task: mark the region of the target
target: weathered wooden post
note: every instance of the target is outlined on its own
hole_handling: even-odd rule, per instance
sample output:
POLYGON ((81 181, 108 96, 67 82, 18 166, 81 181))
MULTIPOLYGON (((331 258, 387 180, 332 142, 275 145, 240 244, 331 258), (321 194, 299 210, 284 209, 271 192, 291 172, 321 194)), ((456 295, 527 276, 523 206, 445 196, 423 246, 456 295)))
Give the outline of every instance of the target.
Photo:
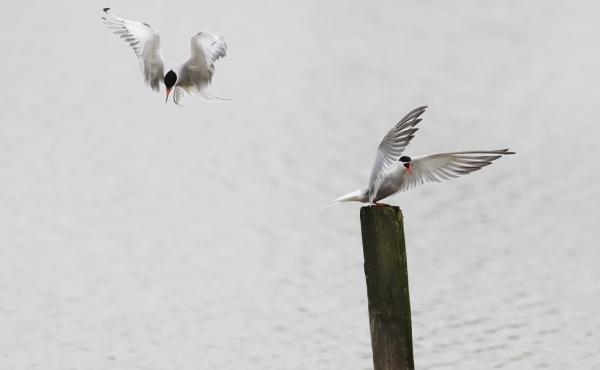
POLYGON ((410 303, 409 296, 407 265, 402 213, 399 207, 391 206, 367 206, 360 209, 364 258, 364 268, 366 277, 371 337, 374 366, 374 370, 414 370, 410 303))

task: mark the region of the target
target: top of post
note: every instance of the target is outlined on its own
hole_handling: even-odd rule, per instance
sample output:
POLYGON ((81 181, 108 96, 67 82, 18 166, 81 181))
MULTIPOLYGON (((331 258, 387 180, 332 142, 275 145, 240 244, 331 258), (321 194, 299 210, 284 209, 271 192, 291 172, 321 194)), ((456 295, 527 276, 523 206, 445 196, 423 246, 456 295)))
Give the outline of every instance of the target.
POLYGON ((361 217, 376 216, 384 216, 390 217, 390 216, 398 218, 402 218, 402 212, 399 206, 383 205, 370 205, 361 207, 360 213, 361 217))

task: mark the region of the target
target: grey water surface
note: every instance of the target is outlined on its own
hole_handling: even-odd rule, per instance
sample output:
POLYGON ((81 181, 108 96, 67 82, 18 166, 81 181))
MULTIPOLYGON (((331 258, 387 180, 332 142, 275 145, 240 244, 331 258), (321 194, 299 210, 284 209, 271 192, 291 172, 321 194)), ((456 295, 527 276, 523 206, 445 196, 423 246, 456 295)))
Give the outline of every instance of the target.
POLYGON ((597 2, 531 1, 243 1, 193 2, 133 1, 27 1, 4 3, 1 18, 0 167, 0 368, 37 370, 174 369, 372 369, 358 203, 326 207, 331 199, 366 185, 376 147, 385 132, 414 106, 430 105, 406 155, 447 151, 509 148, 518 152, 474 174, 442 184, 431 184, 389 200, 405 212, 416 368, 420 369, 600 369, 600 185, 600 52, 597 2), (168 61, 183 61, 189 53, 189 38, 201 29, 223 33, 229 47, 228 56, 217 63, 211 93, 234 100, 214 105, 188 97, 181 109, 144 86, 133 51, 100 23, 101 9, 108 5, 119 16, 145 21, 161 32, 163 53, 168 61))

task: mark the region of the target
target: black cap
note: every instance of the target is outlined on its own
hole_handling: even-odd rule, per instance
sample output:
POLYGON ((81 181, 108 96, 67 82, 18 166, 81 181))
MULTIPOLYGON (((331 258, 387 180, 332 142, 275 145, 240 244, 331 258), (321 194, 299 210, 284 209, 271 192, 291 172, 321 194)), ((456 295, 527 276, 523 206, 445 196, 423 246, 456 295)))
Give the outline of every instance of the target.
POLYGON ((399 161, 406 163, 407 162, 411 162, 411 158, 408 156, 404 156, 400 157, 399 161))
POLYGON ((175 84, 177 80, 177 75, 171 70, 167 72, 164 77, 164 83, 167 88, 168 89, 172 88, 175 84))

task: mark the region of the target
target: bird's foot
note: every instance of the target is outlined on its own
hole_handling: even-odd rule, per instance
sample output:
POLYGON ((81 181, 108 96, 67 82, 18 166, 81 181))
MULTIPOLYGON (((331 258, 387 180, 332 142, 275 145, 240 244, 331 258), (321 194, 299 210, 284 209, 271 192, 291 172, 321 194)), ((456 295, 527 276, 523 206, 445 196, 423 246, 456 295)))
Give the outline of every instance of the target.
POLYGON ((390 206, 389 204, 381 203, 374 202, 373 205, 373 206, 378 207, 385 207, 390 206))

